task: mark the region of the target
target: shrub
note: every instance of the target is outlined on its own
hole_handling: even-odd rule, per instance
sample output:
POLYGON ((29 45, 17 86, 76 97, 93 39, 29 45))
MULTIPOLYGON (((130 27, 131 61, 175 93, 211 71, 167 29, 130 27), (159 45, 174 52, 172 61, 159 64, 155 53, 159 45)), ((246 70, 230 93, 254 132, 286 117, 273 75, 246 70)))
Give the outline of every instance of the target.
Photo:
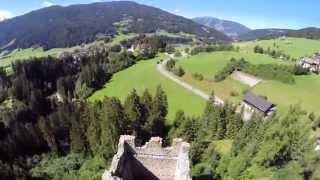
POLYGON ((235 91, 232 91, 230 94, 230 96, 234 97, 239 96, 239 93, 235 91))
POLYGON ((309 74, 309 70, 298 65, 295 65, 293 71, 295 75, 308 75, 309 74))
POLYGON ((121 50, 121 46, 119 45, 113 45, 115 46, 111 46, 110 49, 111 52, 120 52, 121 50))
POLYGON ((280 81, 284 83, 291 84, 295 83, 294 74, 295 71, 293 66, 289 65, 267 64, 253 65, 243 59, 237 60, 233 58, 232 58, 228 64, 217 74, 216 74, 214 78, 216 82, 222 81, 225 79, 236 70, 240 70, 246 73, 254 75, 264 79, 271 80, 275 80, 280 81))
POLYGON ((184 69, 181 67, 177 67, 179 68, 175 68, 173 72, 176 76, 182 77, 185 73, 184 69))
POLYGON ((176 61, 172 59, 170 60, 166 63, 166 69, 169 71, 173 71, 175 67, 176 62, 174 62, 176 61))
POLYGON ((166 46, 165 51, 170 54, 175 52, 175 50, 173 46, 166 46))
POLYGON ((176 51, 174 55, 176 57, 181 57, 182 55, 180 51, 176 51))
POLYGON ((202 81, 204 78, 202 74, 198 73, 194 73, 193 75, 192 73, 192 77, 196 80, 202 81))

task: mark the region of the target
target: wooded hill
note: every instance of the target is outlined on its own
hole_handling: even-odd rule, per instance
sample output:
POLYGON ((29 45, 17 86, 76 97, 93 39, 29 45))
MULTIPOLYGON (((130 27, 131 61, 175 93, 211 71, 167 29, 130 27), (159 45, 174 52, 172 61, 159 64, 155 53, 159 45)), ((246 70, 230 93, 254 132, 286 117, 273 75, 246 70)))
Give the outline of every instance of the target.
POLYGON ((171 33, 177 33, 182 32, 195 35, 201 38, 209 39, 213 41, 227 41, 231 40, 226 35, 211 28, 200 25, 186 18, 169 13, 160 9, 127 1, 116 1, 114 2, 105 2, 81 5, 74 5, 66 7, 58 6, 54 6, 37 10, 21 16, 0 23, 0 47, 4 49, 27 48, 34 45, 39 45, 47 49, 58 47, 67 47, 90 42, 95 40, 97 36, 106 35, 115 35, 120 30, 124 32, 139 33, 152 33, 158 30, 164 30, 171 33))
POLYGON ((310 27, 309 28, 305 28, 297 30, 283 29, 261 29, 253 30, 247 33, 243 34, 242 33, 239 37, 240 40, 247 41, 259 39, 270 39, 279 37, 284 36, 295 37, 311 39, 320 39, 320 28, 310 27))

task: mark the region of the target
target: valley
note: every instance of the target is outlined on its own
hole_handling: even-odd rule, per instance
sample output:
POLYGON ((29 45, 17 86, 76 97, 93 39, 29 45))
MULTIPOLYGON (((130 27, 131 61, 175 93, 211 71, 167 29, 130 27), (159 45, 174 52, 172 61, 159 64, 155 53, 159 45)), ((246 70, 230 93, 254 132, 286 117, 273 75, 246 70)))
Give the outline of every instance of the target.
MULTIPOLYGON (((16 12, 16 2, 6 3, 14 13, 6 12, 6 18, 2 20, 3 12, 0 4, 0 180, 26 179, 109 180, 119 179, 128 180, 231 180, 235 179, 315 180, 320 178, 320 28, 316 27, 319 18, 318 14, 297 14, 296 9, 308 2, 281 2, 273 0, 258 3, 254 0, 249 4, 234 0, 229 2, 192 0, 183 3, 174 1, 100 1, 76 0, 63 3, 57 0, 46 1, 42 6, 30 7, 37 2, 30 0, 30 5, 20 2, 26 11, 16 12), (280 12, 288 16, 278 15, 274 12, 280 12)), ((319 3, 313 2, 307 9, 315 9, 319 3)))

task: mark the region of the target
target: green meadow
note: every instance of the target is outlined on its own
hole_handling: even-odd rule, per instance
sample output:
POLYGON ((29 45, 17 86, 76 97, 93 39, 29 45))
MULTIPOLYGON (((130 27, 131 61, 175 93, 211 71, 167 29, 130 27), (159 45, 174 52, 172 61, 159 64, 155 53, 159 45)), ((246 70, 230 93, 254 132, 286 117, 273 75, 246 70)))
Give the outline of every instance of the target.
MULTIPOLYGON (((74 47, 66 48, 54 48, 44 52, 43 48, 38 48, 18 49, 14 50, 8 54, 4 55, 0 53, 0 67, 7 67, 11 65, 11 63, 17 60, 27 60, 33 57, 34 57, 56 56, 63 52, 70 52, 76 49, 81 48, 81 46, 72 46, 74 47)), ((112 45, 118 44, 122 41, 131 38, 135 36, 135 34, 130 34, 126 35, 124 34, 120 34, 116 36, 115 37, 110 43, 112 45)), ((103 43, 103 41, 99 40, 94 41, 94 42, 84 45, 84 47, 87 47, 101 43, 103 43)))
POLYGON ((187 115, 194 116, 199 116, 203 111, 206 102, 201 98, 197 96, 180 86, 164 77, 157 71, 156 66, 158 61, 164 57, 159 55, 159 57, 149 60, 139 62, 135 65, 129 68, 119 72, 115 74, 111 80, 107 83, 106 83, 104 88, 95 92, 90 98, 89 96, 89 101, 102 100, 106 96, 113 97, 117 97, 124 101, 126 97, 132 89, 136 89, 138 93, 142 94, 145 89, 149 89, 150 93, 154 93, 157 86, 161 85, 164 90, 167 94, 168 98, 169 111, 168 115, 168 119, 172 120, 175 116, 175 113, 180 109, 185 111, 187 115))
POLYGON ((225 67, 231 58, 244 58, 248 61, 253 64, 261 64, 282 63, 286 63, 267 56, 250 52, 240 52, 222 51, 224 52, 203 53, 183 59, 177 62, 177 65, 182 67, 186 71, 186 75, 182 77, 183 80, 206 92, 210 94, 213 89, 215 94, 222 99, 227 100, 234 102, 238 102, 242 99, 242 95, 245 90, 249 89, 249 86, 243 84, 230 78, 220 82, 215 82, 214 77, 217 73, 225 67), (192 78, 192 73, 198 73, 202 74, 205 78, 203 81, 199 81, 192 78), (238 94, 238 96, 233 96, 230 94, 238 94))
POLYGON ((294 58, 299 58, 304 56, 308 56, 320 51, 320 41, 318 40, 314 40, 302 38, 278 38, 276 39, 267 40, 255 41, 243 42, 239 43, 235 43, 236 46, 239 46, 242 51, 251 52, 253 51, 254 46, 258 45, 264 48, 265 49, 269 48, 273 50, 280 50, 294 58))
POLYGON ((41 48, 30 48, 26 49, 17 49, 13 51, 7 55, 3 56, 0 56, 0 67, 7 66, 11 64, 13 62, 17 60, 26 60, 32 57, 36 57, 51 56, 55 56, 62 52, 69 50, 68 49, 66 48, 57 48, 46 51, 45 51, 41 48))
POLYGON ((295 76, 296 83, 292 85, 286 84, 276 81, 265 81, 264 83, 260 84, 254 88, 254 92, 258 94, 264 95, 268 97, 271 101, 278 105, 279 105, 279 112, 285 113, 291 105, 299 104, 302 108, 308 112, 314 112, 320 116, 320 111, 319 107, 320 103, 320 98, 319 94, 320 90, 320 75, 308 75, 306 76, 295 76))
MULTIPOLYGON (((220 71, 228 62, 232 57, 239 58, 243 57, 244 58, 251 63, 258 64, 285 63, 290 63, 288 62, 283 62, 265 55, 255 54, 251 52, 239 51, 241 52, 225 52, 203 53, 178 61, 177 64, 184 68, 186 72, 182 79, 192 85, 208 93, 214 90, 217 96, 221 97, 222 99, 234 102, 240 102, 244 91, 251 88, 232 79, 230 77, 221 82, 214 82, 213 79, 214 75, 220 71), (192 73, 201 73, 206 79, 202 81, 196 80, 191 77, 192 73), (238 96, 230 95, 233 93, 239 94, 238 96)), ((251 89, 253 91, 257 94, 267 96, 269 100, 278 105, 278 107, 280 114, 285 113, 291 105, 300 104, 302 108, 308 112, 314 112, 320 115, 320 109, 318 108, 320 103, 320 98, 319 94, 320 90, 320 75, 309 75, 305 76, 295 76, 296 83, 291 85, 275 81, 265 81, 251 89)))

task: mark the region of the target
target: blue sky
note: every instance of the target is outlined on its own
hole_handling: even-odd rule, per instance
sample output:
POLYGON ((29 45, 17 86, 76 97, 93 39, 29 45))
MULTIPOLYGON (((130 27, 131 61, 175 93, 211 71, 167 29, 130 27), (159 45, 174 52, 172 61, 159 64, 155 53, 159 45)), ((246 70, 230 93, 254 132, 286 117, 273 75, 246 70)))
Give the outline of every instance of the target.
MULTIPOLYGON (((316 0, 134 0, 137 2, 157 7, 188 18, 200 16, 209 16, 227 19, 236 21, 255 29, 258 28, 268 28, 272 27, 279 28, 291 28, 296 29, 311 26, 320 27, 320 12, 319 14, 320 1, 316 0)), ((81 3, 90 3, 104 0, 0 0, 0 16, 15 16, 23 14, 30 11, 55 4, 63 5, 67 5, 81 3)))

